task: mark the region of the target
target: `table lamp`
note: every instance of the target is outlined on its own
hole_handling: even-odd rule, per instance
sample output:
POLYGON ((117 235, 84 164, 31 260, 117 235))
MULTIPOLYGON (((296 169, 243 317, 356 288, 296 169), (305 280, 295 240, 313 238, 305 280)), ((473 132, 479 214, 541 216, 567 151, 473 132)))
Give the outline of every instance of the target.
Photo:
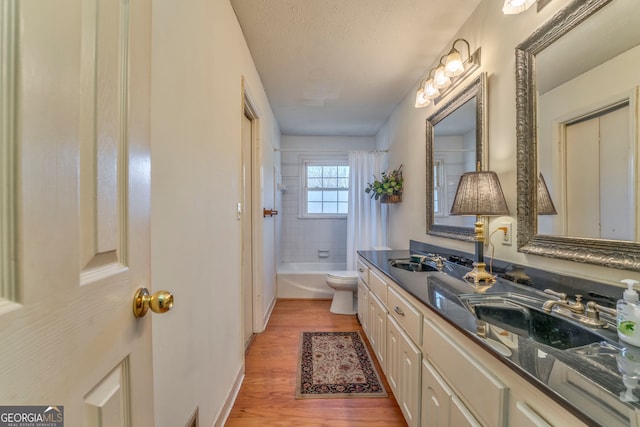
POLYGON ((484 255, 484 242, 485 238, 481 216, 500 216, 510 214, 496 173, 491 171, 476 171, 463 174, 460 179, 450 213, 452 215, 471 215, 476 216, 475 233, 476 262, 473 263, 474 269, 463 277, 477 285, 481 282, 492 284, 496 277, 485 270, 484 255))

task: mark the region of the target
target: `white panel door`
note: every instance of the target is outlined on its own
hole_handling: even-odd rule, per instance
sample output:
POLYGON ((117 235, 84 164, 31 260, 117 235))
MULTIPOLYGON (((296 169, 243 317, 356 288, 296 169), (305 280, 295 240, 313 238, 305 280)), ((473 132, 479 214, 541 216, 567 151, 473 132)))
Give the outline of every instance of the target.
POLYGON ((599 238, 600 234, 599 224, 600 220, 600 210, 599 206, 600 194, 599 179, 600 175, 599 148, 599 133, 597 120, 588 120, 566 127, 566 189, 579 189, 566 192, 567 235, 574 237, 599 238))
POLYGON ((577 189, 567 192, 567 218, 568 235, 575 237, 590 237, 617 240, 636 240, 635 213, 635 189, 634 155, 636 149, 630 134, 630 109, 628 105, 566 127, 566 188, 577 189))
POLYGON ((1 80, 2 93, 1 122, 14 125, 2 135, 2 166, 16 166, 11 177, 2 180, 2 222, 16 232, 0 234, 2 246, 2 289, 0 309, 0 405, 63 405, 66 426, 154 426, 153 414, 150 315, 137 320, 132 313, 132 298, 138 286, 150 288, 149 261, 149 118, 150 0, 0 0, 1 80))
POLYGON ((600 117, 600 169, 603 173, 600 178, 600 238, 616 240, 636 240, 635 219, 635 180, 633 156, 636 150, 635 145, 629 135, 630 123, 630 107, 626 106, 600 117))

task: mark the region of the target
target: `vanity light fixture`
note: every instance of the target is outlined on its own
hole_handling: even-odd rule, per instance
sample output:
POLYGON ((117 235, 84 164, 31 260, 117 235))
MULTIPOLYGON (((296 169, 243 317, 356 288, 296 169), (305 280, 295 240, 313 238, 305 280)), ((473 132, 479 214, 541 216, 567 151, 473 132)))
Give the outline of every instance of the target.
POLYGON ((440 95, 440 93, 439 89, 435 86, 434 81, 432 77, 432 72, 436 71, 435 70, 435 69, 431 69, 428 74, 426 82, 424 84, 424 88, 426 96, 430 99, 434 99, 436 97, 440 95))
POLYGON ((502 11, 505 14, 517 14, 521 13, 525 11, 534 4, 536 3, 536 0, 505 0, 502 11))
POLYGON ((480 48, 471 54, 470 44, 465 39, 459 38, 454 41, 449 53, 441 57, 436 67, 430 69, 425 80, 423 80, 418 89, 416 95, 415 108, 425 107, 431 103, 424 100, 425 97, 429 100, 437 101, 438 97, 442 98, 450 91, 463 81, 465 77, 479 67, 480 63, 480 48), (462 60, 462 53, 455 46, 461 42, 467 45, 467 56, 466 60, 462 60))
POLYGON ((428 106, 433 98, 437 97, 441 92, 435 87, 433 78, 431 77, 431 73, 435 69, 431 69, 426 79, 422 82, 417 91, 416 95, 415 108, 420 108, 428 106))
POLYGON ((425 107, 431 103, 431 99, 426 95, 424 84, 422 84, 418 89, 416 95, 415 108, 420 108, 425 107))
POLYGON ((547 186, 542 173, 539 173, 537 185, 537 215, 558 215, 554 205, 552 200, 547 186))
POLYGON ((477 217, 475 225, 475 238, 476 260, 473 264, 474 268, 464 276, 465 280, 472 281, 479 292, 486 290, 495 282, 495 276, 485 270, 486 265, 484 261, 484 243, 485 239, 483 222, 480 216, 500 216, 510 214, 497 174, 491 171, 476 171, 463 174, 460 179, 451 209, 450 215, 472 215, 477 217), (479 286, 482 281, 485 286, 479 286))
POLYGON ((441 61, 447 56, 445 54, 440 60, 438 67, 436 68, 433 80, 434 82, 434 86, 439 89, 443 89, 450 85, 451 81, 449 77, 446 72, 446 64, 441 61))
POLYGON ((453 42, 452 48, 446 58, 445 63, 445 74, 449 77, 454 77, 459 75, 463 73, 465 69, 461 54, 455 47, 456 43, 461 42, 465 42, 467 49, 467 58, 471 58, 470 45, 465 39, 459 38, 453 42))
POLYGON ((439 89, 435 87, 435 85, 433 79, 428 79, 425 83, 424 89, 426 96, 430 99, 437 97, 440 93, 439 89))

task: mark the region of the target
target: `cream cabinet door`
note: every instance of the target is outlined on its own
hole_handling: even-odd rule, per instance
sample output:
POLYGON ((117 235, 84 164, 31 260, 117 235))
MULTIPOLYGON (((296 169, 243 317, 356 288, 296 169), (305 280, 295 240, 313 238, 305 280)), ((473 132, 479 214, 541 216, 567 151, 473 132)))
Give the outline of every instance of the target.
POLYGON ((392 389, 409 427, 415 427, 419 426, 421 392, 421 377, 420 370, 421 352, 402 329, 397 321, 390 314, 387 318, 387 379, 392 389))
POLYGON ((66 426, 154 426, 150 315, 136 320, 132 312, 133 295, 138 287, 150 288, 149 241, 150 166, 149 161, 150 0, 0 0, 1 124, 2 202, 0 212, 3 228, 0 257, 2 284, 0 298, 0 404, 63 406, 66 426))
POLYGON ((370 307, 369 312, 369 317, 368 321, 370 332, 369 340, 380 365, 386 373, 386 338, 387 332, 386 328, 387 324, 387 312, 385 307, 377 298, 372 291, 369 295, 369 303, 370 307))
POLYGON ((454 394, 453 392, 431 364, 425 359, 422 360, 422 393, 421 400, 422 404, 421 409, 421 427, 449 427, 449 422, 450 400, 454 394))
POLYGON ((358 306, 358 311, 357 315, 363 330, 369 339, 370 332, 369 331, 369 321, 368 317, 369 309, 369 291, 362 279, 358 279, 358 298, 357 302, 358 306))
POLYGON ((399 327, 390 315, 387 322, 386 353, 386 374, 387 380, 394 394, 399 405, 401 405, 402 395, 401 397, 399 387, 401 371, 401 333, 399 327))

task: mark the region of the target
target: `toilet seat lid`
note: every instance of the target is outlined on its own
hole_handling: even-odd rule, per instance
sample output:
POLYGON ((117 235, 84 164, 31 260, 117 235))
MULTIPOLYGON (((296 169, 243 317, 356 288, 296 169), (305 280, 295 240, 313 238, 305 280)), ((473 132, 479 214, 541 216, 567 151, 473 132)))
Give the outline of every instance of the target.
POLYGON ((357 281, 358 273, 357 271, 335 271, 328 273, 327 277, 334 279, 338 279, 347 280, 351 279, 355 281, 356 279, 357 281))

